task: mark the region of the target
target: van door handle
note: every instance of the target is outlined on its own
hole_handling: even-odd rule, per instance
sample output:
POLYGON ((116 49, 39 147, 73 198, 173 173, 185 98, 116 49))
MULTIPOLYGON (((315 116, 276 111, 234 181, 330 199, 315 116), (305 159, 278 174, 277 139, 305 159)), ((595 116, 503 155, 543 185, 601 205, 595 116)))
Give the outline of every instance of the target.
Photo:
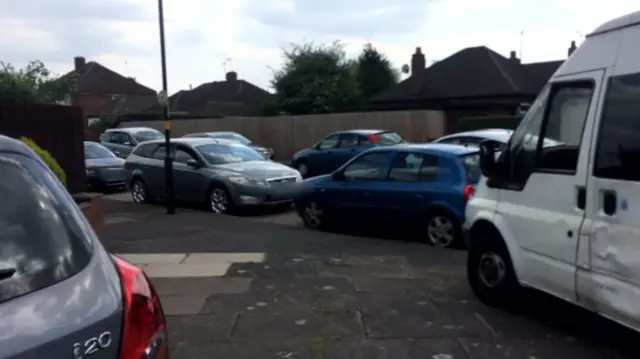
POLYGON ((617 193, 613 190, 604 190, 601 192, 603 197, 602 204, 602 209, 605 214, 609 216, 613 216, 617 210, 617 193))
POLYGON ((576 206, 578 209, 585 210, 586 206, 586 187, 584 186, 576 186, 576 206))

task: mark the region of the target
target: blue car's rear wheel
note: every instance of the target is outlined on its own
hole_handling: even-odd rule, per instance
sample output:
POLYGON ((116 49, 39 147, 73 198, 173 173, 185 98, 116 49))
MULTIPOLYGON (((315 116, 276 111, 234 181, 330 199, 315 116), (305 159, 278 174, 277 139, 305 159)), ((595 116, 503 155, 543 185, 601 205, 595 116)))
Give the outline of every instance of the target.
POLYGON ((439 247, 446 248, 456 247, 460 244, 461 240, 460 224, 451 214, 443 210, 430 211, 427 216, 426 227, 425 240, 428 244, 439 247))

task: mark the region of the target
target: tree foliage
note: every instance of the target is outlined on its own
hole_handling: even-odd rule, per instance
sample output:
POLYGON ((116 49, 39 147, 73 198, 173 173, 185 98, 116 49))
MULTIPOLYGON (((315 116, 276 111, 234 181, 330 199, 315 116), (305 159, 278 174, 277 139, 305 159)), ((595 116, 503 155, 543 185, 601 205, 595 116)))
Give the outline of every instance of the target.
POLYGON ((385 55, 380 52, 370 44, 366 44, 359 56, 357 60, 357 82, 364 97, 368 98, 398 83, 399 78, 399 74, 393 67, 391 63, 385 55))
POLYGON ((53 77, 42 61, 30 61, 24 68, 18 69, 8 63, 0 62, 0 103, 23 104, 39 103, 42 104, 52 104, 65 99, 70 94, 71 86, 70 78, 53 77))
POLYGON ((349 109, 361 103, 362 95, 356 81, 354 62, 347 59, 341 43, 335 42, 328 46, 309 43, 301 45, 292 45, 292 50, 284 50, 284 63, 282 68, 275 73, 271 84, 275 90, 276 102, 281 111, 290 114, 304 114, 337 112, 349 109))

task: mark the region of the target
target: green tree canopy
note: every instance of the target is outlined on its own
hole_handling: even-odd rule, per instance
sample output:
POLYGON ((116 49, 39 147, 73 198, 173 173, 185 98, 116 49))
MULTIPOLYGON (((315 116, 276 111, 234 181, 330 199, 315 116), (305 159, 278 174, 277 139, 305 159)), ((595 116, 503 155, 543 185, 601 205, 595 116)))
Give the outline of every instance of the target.
POLYGON ((328 46, 309 43, 301 45, 293 45, 291 50, 284 50, 284 66, 275 73, 271 84, 275 91, 276 103, 282 112, 292 114, 304 114, 338 112, 358 106, 362 101, 362 95, 356 80, 356 67, 353 62, 347 59, 342 46, 338 41, 328 46))
POLYGON ((357 82, 364 97, 368 98, 398 83, 399 75, 385 55, 380 52, 370 44, 366 44, 359 56, 357 60, 357 82))
POLYGON ((38 60, 29 62, 23 69, 17 69, 12 65, 8 63, 0 62, 0 103, 25 104, 34 103, 51 104, 64 99, 70 94, 71 84, 70 79, 57 77, 53 77, 43 62, 38 60))

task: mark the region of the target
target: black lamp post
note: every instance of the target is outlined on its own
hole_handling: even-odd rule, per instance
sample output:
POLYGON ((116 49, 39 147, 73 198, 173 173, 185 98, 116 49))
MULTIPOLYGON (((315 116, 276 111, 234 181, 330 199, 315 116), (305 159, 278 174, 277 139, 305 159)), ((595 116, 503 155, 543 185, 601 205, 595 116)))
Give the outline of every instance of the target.
POLYGON ((158 102, 163 107, 164 119, 164 128, 166 151, 164 162, 165 178, 165 192, 166 208, 167 214, 175 214, 173 168, 173 162, 171 152, 170 134, 171 128, 170 113, 169 109, 167 76, 164 25, 163 0, 158 0, 159 23, 160 39, 162 74, 163 89, 158 95, 158 102))

